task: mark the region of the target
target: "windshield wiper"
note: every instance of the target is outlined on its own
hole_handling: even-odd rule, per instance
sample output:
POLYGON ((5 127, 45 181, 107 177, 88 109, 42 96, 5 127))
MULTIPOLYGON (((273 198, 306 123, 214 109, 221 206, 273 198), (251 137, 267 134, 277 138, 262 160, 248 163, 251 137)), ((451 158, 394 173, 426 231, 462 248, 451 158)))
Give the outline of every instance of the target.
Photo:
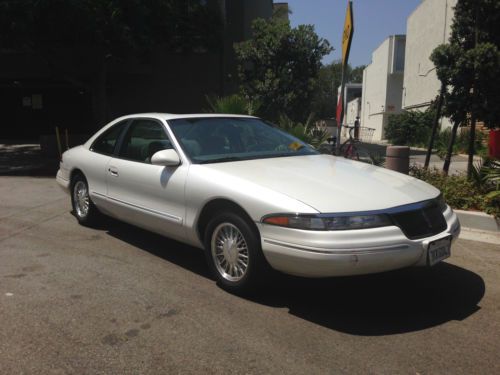
POLYGON ((232 156, 230 157, 224 157, 212 159, 204 160, 197 162, 200 164, 217 163, 221 162, 238 161, 245 160, 244 158, 232 156))

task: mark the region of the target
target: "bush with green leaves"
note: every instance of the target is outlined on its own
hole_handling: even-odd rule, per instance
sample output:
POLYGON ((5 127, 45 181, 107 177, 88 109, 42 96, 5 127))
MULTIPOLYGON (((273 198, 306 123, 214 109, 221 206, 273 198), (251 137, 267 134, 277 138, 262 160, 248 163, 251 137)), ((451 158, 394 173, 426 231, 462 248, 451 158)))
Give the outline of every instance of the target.
POLYGON ((207 112, 227 114, 242 114, 256 116, 260 107, 260 103, 258 101, 252 100, 247 99, 240 95, 235 94, 228 96, 223 97, 213 96, 205 96, 209 106, 207 112))
POLYGON ((325 130, 316 128, 313 123, 314 115, 310 114, 305 123, 303 123, 294 121, 284 114, 281 114, 278 121, 278 126, 290 134, 300 139, 304 142, 313 146, 313 147, 317 148, 326 141, 329 136, 328 132, 325 130))
POLYGON ((393 114, 389 116, 387 125, 385 131, 385 136, 392 144, 399 145, 415 146, 420 147, 425 147, 428 143, 435 115, 434 110, 428 110, 424 111, 405 111, 399 114, 393 114))
MULTIPOLYGON (((466 154, 468 151, 468 146, 470 135, 470 130, 467 128, 462 128, 457 134, 453 147, 453 154, 466 154)), ((442 158, 445 157, 451 136, 451 128, 447 128, 442 131, 437 135, 435 140, 434 147, 437 151, 437 155, 442 158)), ((486 136, 480 132, 476 132, 475 137, 475 148, 476 152, 480 155, 485 155, 487 152, 487 148, 484 144, 486 136)))
POLYGON ((499 175, 500 171, 500 163, 497 161, 490 161, 486 160, 484 163, 476 165, 473 179, 469 180, 466 175, 444 175, 438 168, 426 169, 414 165, 410 167, 410 175, 426 182, 438 188, 442 193, 447 203, 454 209, 471 210, 483 211, 496 217, 500 217, 500 194, 499 189, 500 179, 499 175))
POLYGON ((500 161, 495 159, 485 158, 474 166, 471 175, 471 180, 486 193, 485 197, 486 211, 493 213, 499 216, 500 210, 500 161))

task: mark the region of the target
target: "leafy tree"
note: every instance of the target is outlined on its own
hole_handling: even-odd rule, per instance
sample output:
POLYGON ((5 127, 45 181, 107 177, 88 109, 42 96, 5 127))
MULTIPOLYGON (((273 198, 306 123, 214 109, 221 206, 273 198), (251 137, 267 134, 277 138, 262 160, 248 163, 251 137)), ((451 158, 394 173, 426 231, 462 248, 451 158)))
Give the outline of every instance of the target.
POLYGON ((309 112, 315 84, 321 64, 321 59, 332 50, 329 43, 315 34, 313 25, 301 25, 292 29, 286 19, 274 17, 268 20, 258 19, 252 23, 253 38, 235 45, 242 94, 251 100, 262 103, 261 114, 271 119, 277 119, 280 113, 285 113, 294 120, 304 121, 309 112))
POLYGON ((391 143, 399 145, 420 146, 425 145, 430 134, 435 115, 434 110, 430 109, 426 111, 404 111, 399 114, 393 114, 389 116, 385 134, 387 138, 391 143))
POLYGON ((108 84, 107 75, 113 62, 118 63, 132 59, 146 59, 153 49, 159 46, 167 50, 178 52, 191 51, 196 48, 218 48, 221 38, 221 22, 217 4, 212 5, 194 1, 186 2, 175 0, 27 0, 20 1, 0 0, 0 48, 8 48, 33 54, 43 59, 52 70, 52 74, 90 92, 92 96, 94 117, 97 123, 106 121, 106 89, 108 84))
MULTIPOLYGON (((312 104, 312 111, 320 118, 328 118, 335 117, 336 113, 337 97, 338 88, 341 84, 342 74, 342 65, 341 61, 335 61, 330 64, 325 65, 320 68, 312 104)), ((366 66, 362 65, 353 69, 349 64, 346 69, 347 77, 347 82, 356 83, 362 83, 363 71, 366 66)))
MULTIPOLYGON (((445 103, 444 114, 450 117, 454 123, 449 149, 452 149, 458 126, 471 122, 468 173, 471 177, 474 149, 476 120, 484 121, 485 125, 491 128, 500 125, 500 93, 498 89, 500 85, 500 35, 497 30, 500 22, 500 2, 496 0, 458 0, 454 13, 454 18, 449 43, 437 47, 430 56, 436 67, 438 77, 444 86, 448 88, 445 92, 445 103)), ((448 156, 444 169, 449 167, 448 156)))
POLYGON ((363 72, 366 67, 366 65, 360 65, 362 66, 358 66, 352 69, 347 82, 356 83, 362 83, 363 79, 363 72))

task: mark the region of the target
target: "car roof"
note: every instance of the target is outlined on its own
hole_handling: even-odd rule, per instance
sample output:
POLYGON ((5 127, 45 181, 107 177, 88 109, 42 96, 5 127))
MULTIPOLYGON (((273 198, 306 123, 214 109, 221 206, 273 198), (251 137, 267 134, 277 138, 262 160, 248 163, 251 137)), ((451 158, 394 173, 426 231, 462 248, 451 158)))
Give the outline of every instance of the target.
POLYGON ((141 117, 160 118, 166 120, 178 119, 189 118, 215 118, 228 117, 232 118, 236 117, 241 118, 257 118, 253 116, 234 114, 229 114, 207 113, 181 114, 160 113, 153 112, 149 113, 144 113, 132 114, 121 117, 121 119, 134 118, 141 117))

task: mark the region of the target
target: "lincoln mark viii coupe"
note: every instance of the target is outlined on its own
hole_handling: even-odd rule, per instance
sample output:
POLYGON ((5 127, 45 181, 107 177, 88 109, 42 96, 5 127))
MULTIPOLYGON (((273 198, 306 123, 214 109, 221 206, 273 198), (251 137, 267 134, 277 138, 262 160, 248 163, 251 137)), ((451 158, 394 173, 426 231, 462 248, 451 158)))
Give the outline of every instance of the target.
POLYGON ((318 153, 315 149, 263 120, 255 117, 231 115, 181 115, 150 113, 121 117, 105 126, 83 145, 70 149, 63 154, 57 177, 58 182, 70 195, 74 213, 80 224, 89 225, 104 214, 205 250, 209 266, 220 285, 229 291, 240 292, 254 288, 273 269, 289 274, 307 277, 325 277, 374 273, 412 266, 432 266, 450 255, 451 244, 460 232, 460 224, 451 208, 446 205, 439 191, 426 183, 408 176, 360 162, 318 153))

